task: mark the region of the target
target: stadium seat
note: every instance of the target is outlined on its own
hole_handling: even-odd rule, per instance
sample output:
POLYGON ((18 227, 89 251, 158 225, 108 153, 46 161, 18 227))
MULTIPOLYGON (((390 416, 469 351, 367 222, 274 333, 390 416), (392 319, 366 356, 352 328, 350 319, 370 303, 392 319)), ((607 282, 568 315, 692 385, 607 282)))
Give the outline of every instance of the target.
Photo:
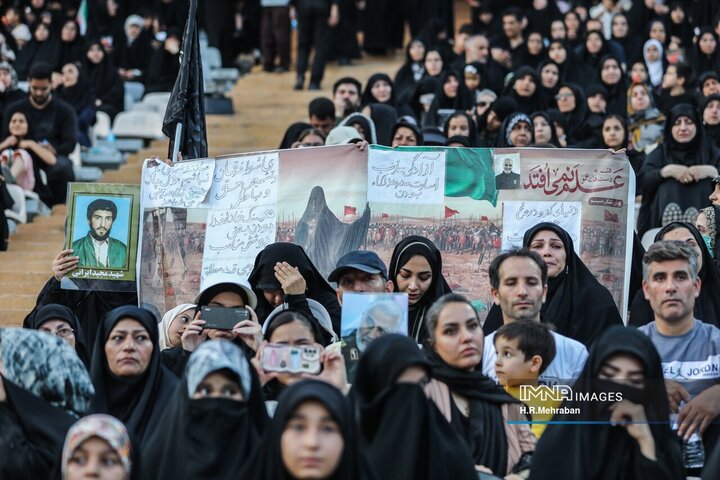
POLYGON ((27 215, 25 194, 23 188, 14 184, 7 184, 7 189, 14 202, 13 208, 4 210, 8 219, 12 220, 18 224, 27 222, 27 215))
POLYGON ((147 141, 156 140, 160 140, 166 138, 162 131, 163 114, 155 112, 129 111, 131 112, 121 112, 116 117, 113 126, 113 131, 117 139, 128 138, 142 139, 147 141))
POLYGON ((133 104, 139 102, 142 98, 144 94, 145 88, 143 84, 138 82, 124 82, 125 100, 125 111, 130 110, 133 104))

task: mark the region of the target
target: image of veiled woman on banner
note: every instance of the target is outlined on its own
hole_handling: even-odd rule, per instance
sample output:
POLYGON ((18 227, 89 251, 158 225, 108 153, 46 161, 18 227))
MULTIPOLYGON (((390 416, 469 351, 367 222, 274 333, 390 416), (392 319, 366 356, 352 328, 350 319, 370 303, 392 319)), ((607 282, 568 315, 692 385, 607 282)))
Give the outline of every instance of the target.
POLYGON ((337 217, 328 207, 323 188, 315 185, 310 194, 306 209, 297 224, 294 243, 301 245, 325 279, 335 267, 337 260, 346 253, 358 249, 365 241, 369 227, 371 210, 367 204, 362 214, 354 222, 347 224, 342 222, 337 217))

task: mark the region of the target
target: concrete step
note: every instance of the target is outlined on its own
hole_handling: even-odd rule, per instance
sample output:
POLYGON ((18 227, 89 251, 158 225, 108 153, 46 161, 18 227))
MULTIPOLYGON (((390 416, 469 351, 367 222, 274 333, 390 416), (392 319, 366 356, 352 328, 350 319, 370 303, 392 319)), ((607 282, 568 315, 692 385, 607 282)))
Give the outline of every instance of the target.
POLYGON ((3 284, 3 290, 9 285, 16 282, 25 283, 31 283, 35 285, 39 285, 38 290, 42 287, 52 274, 51 272, 31 271, 22 271, 16 272, 4 271, 0 271, 0 284, 3 284))
POLYGON ((17 309, 11 309, 9 310, 3 310, 3 314, 0 318, 0 327, 21 327, 25 316, 29 313, 29 309, 28 311, 17 309))
POLYGON ((15 281, 9 282, 3 285, 2 290, 4 294, 27 295, 34 295, 36 298, 45 283, 49 277, 48 275, 45 279, 38 282, 29 282, 15 281))
POLYGON ((0 305, 3 311, 10 310, 22 310, 27 313, 31 311, 36 304, 37 294, 14 294, 0 293, 0 305))

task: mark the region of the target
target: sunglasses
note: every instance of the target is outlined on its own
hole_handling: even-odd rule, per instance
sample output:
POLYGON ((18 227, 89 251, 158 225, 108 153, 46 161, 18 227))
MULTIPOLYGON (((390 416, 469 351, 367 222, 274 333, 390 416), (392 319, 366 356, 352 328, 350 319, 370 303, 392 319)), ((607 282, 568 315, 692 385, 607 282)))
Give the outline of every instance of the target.
POLYGON ((484 107, 488 106, 489 103, 484 101, 479 101, 481 102, 477 102, 476 105, 478 107, 484 108, 484 107))

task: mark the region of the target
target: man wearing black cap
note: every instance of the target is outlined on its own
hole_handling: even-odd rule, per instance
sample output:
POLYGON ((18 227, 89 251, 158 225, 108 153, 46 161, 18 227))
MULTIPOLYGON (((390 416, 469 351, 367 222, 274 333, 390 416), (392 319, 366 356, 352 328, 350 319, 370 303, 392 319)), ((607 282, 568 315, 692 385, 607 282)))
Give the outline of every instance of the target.
POLYGON ((334 270, 329 274, 328 281, 337 283, 337 295, 338 301, 342 306, 342 296, 344 292, 365 293, 392 293, 394 284, 388 278, 386 266, 376 253, 371 251, 351 251, 339 259, 334 270))

